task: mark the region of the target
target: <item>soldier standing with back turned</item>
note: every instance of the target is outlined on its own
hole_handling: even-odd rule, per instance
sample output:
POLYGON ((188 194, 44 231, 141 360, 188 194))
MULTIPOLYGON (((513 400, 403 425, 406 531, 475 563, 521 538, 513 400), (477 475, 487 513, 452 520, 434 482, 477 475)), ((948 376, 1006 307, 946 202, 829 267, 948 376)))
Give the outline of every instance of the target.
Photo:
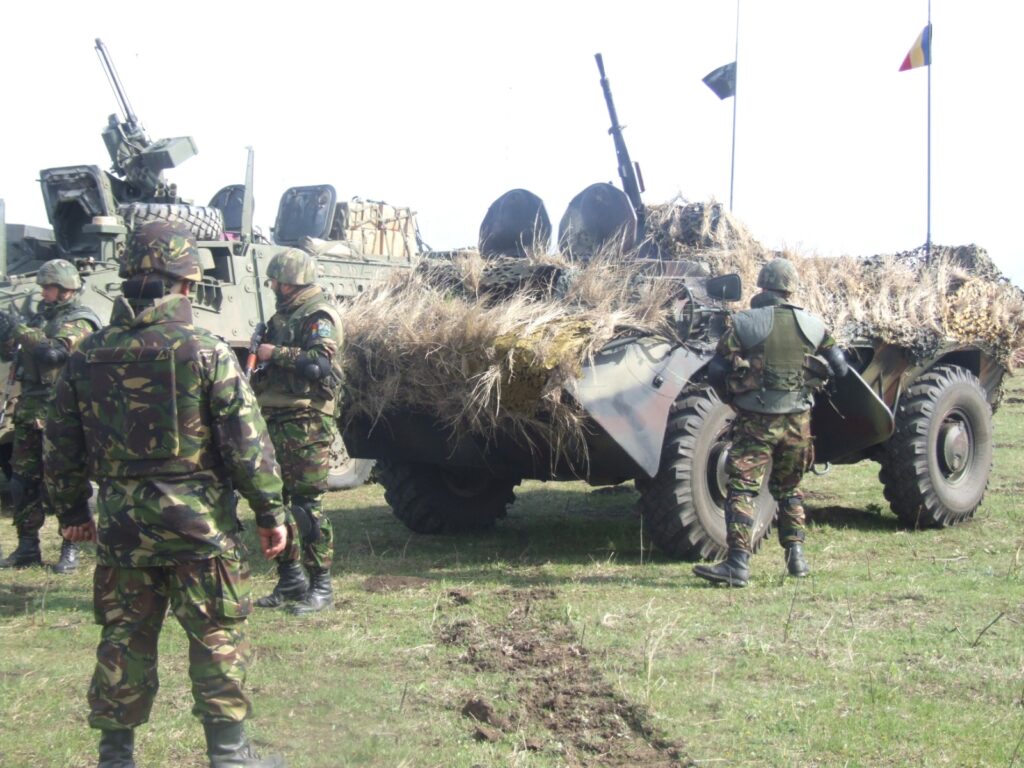
MULTIPOLYGON (((0 314, 0 357, 20 369, 21 391, 13 416, 14 432, 11 489, 18 546, 0 564, 0 568, 21 568, 41 564, 39 532, 43 525, 48 506, 43 487, 43 431, 46 408, 59 373, 69 355, 85 337, 102 326, 100 318, 89 308, 81 305, 82 281, 77 268, 66 259, 54 259, 44 263, 38 271, 36 281, 41 286, 42 298, 36 313, 25 322, 15 313, 0 314)), ((68 573, 78 566, 78 546, 62 538, 60 560, 52 567, 56 573, 68 573)))
POLYGON ((763 291, 751 300, 752 309, 735 314, 731 330, 721 339, 709 369, 711 382, 719 386, 724 382, 736 414, 732 426, 732 446, 727 457, 728 491, 725 513, 728 552, 726 560, 716 565, 696 565, 693 571, 698 577, 736 587, 746 587, 749 577, 749 561, 755 513, 755 501, 770 464, 769 490, 778 504, 778 533, 790 575, 803 578, 810 572, 802 549, 805 536, 805 513, 799 483, 814 459, 809 413, 813 403, 813 391, 823 385, 829 369, 836 377, 848 374, 847 362, 821 319, 788 302, 798 285, 797 271, 789 260, 778 258, 761 268, 757 284, 763 291), (817 354, 825 359, 815 366, 817 354))
POLYGON ((108 327, 90 336, 69 359, 57 385, 45 432, 45 482, 68 541, 97 541, 97 564, 94 576, 94 613, 102 631, 89 695, 89 726, 100 730, 99 768, 134 768, 134 729, 147 721, 158 687, 156 648, 168 608, 188 635, 194 714, 202 720, 212 768, 281 768, 279 758, 260 759, 252 750, 242 726, 251 708, 243 688, 251 650, 242 632, 251 607, 249 572, 236 515, 236 489, 254 511, 263 554, 270 559, 284 549, 286 534, 280 471, 259 410, 234 353, 222 340, 194 326, 189 294, 192 285, 202 277, 196 246, 187 228, 175 223, 151 222, 133 231, 120 276, 126 278, 108 327), (87 503, 90 477, 98 483, 97 520, 93 522, 87 503))
POLYGON ((292 248, 271 258, 266 274, 276 298, 276 312, 269 322, 266 338, 256 351, 260 367, 253 376, 254 387, 281 465, 286 499, 291 514, 289 547, 278 559, 279 580, 272 593, 256 601, 258 607, 278 607, 293 601, 290 611, 296 615, 304 615, 333 606, 330 569, 333 552, 333 533, 330 521, 322 512, 322 499, 327 489, 331 445, 337 437, 336 412, 343 377, 340 362, 342 331, 340 315, 317 284, 317 263, 313 257, 300 249, 292 248))

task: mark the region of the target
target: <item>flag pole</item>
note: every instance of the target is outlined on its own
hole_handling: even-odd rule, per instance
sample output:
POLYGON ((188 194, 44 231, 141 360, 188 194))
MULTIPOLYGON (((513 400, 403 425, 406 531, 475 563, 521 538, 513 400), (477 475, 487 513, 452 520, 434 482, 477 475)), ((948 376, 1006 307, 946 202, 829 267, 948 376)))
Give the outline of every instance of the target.
POLYGON ((734 60, 735 64, 733 103, 732 136, 731 158, 730 171, 730 187, 729 210, 731 214, 733 208, 734 173, 735 165, 736 129, 737 100, 738 84, 738 53, 739 31, 739 16, 740 0, 737 0, 735 45, 735 56, 734 60))
POLYGON ((927 82, 927 189, 926 212, 926 263, 930 263, 931 233, 931 141, 932 65, 933 56, 931 51, 933 31, 931 25, 931 0, 928 0, 929 56, 927 82))

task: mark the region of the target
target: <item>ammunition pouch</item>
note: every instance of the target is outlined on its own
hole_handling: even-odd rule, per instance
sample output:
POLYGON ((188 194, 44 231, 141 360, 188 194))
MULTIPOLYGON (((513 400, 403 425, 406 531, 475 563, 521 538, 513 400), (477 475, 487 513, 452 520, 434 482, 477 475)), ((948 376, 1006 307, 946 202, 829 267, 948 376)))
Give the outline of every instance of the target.
POLYGON ((803 370, 804 378, 804 386, 808 391, 813 392, 820 390, 825 385, 828 380, 831 370, 828 363, 822 356, 807 354, 804 358, 803 370))
POLYGON ((291 515, 295 522, 301 542, 304 546, 316 543, 319 539, 321 534, 319 522, 313 512, 311 501, 304 499, 293 499, 290 508, 291 515))

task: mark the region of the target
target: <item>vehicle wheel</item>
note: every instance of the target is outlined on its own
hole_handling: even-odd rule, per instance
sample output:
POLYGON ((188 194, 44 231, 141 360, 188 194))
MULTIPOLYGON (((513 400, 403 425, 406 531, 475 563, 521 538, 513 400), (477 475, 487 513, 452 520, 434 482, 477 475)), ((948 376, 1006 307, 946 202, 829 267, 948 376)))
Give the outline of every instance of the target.
MULTIPOLYGON (((636 483, 641 495, 640 506, 644 521, 655 544, 670 557, 682 559, 714 559, 726 554, 726 540, 724 506, 727 495, 726 461, 729 447, 728 430, 735 412, 711 389, 685 391, 673 406, 666 430, 661 465, 655 479, 636 483)), ((770 530, 776 512, 776 503, 767 490, 767 476, 756 501, 755 525, 752 534, 752 547, 756 550, 770 530)))
POLYGON ((895 413, 896 431, 887 443, 879 477, 884 486, 884 494, 901 523, 908 528, 945 527, 964 521, 972 516, 980 504, 987 486, 993 458, 991 410, 980 382, 970 371, 958 366, 940 366, 919 377, 900 399, 895 413))
POLYGON ((346 490, 358 487, 366 483, 369 478, 375 464, 374 460, 351 458, 348 453, 342 437, 339 433, 330 447, 330 466, 328 474, 328 490, 346 490))
POLYGON ((382 460, 377 463, 378 477, 385 490, 385 497, 395 516, 411 530, 425 534, 448 533, 484 529, 492 526, 497 519, 506 515, 508 506, 516 500, 513 489, 521 480, 512 478, 494 477, 479 471, 457 472, 426 464, 389 462, 382 460))
POLYGON ((176 204, 166 203, 129 203, 118 206, 118 213, 124 220, 130 231, 143 224, 155 221, 176 222, 185 223, 197 240, 223 240, 223 215, 220 209, 180 203, 176 204))

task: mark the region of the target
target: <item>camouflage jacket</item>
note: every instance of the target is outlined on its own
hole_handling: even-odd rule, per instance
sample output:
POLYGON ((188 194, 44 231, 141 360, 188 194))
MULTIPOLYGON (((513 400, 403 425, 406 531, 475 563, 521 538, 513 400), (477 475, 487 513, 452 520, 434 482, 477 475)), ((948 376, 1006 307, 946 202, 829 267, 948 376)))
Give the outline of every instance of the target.
POLYGON ((343 340, 341 320, 337 309, 327 300, 319 286, 310 286, 300 291, 284 306, 280 306, 269 322, 265 342, 276 345, 271 360, 253 376, 253 385, 261 408, 295 410, 312 409, 328 415, 335 414, 343 380, 340 351, 343 340), (327 359, 331 372, 317 381, 309 381, 297 367, 314 358, 327 359))
POLYGON ((18 367, 21 387, 18 409, 40 410, 51 392, 63 363, 49 364, 42 361, 40 353, 45 347, 58 348, 67 353, 72 352, 85 337, 102 326, 102 321, 90 308, 84 307, 76 299, 62 304, 43 308, 26 321, 17 324, 10 335, 0 346, 0 359, 11 362, 18 367))
POLYGON ((88 337, 71 356, 57 383, 48 414, 44 443, 44 484, 62 525, 76 525, 88 521, 89 479, 99 483, 97 507, 98 562, 127 567, 158 566, 211 558, 238 546, 234 489, 238 490, 254 511, 258 525, 267 529, 284 523, 281 474, 263 419, 233 351, 222 340, 193 326, 191 305, 186 298, 174 295, 140 311, 137 317, 124 299, 117 300, 110 326, 88 337))
POLYGON ((747 310, 733 315, 731 328, 719 341, 716 353, 728 363, 727 385, 732 405, 741 410, 766 414, 799 413, 810 409, 814 403, 813 392, 825 383, 820 371, 828 371, 824 359, 817 363, 811 358, 834 346, 835 342, 820 319, 793 305, 780 304, 747 310))

